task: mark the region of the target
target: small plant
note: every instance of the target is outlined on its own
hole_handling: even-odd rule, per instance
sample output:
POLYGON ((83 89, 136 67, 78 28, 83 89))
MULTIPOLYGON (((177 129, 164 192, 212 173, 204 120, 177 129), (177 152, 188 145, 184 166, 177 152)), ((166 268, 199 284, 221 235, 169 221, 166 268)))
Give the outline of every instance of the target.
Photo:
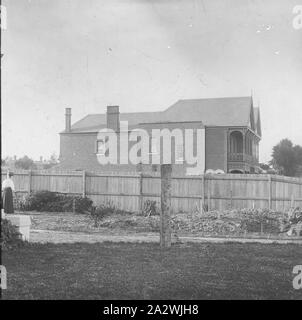
POLYGON ((159 215, 160 213, 157 207, 157 205, 156 201, 152 200, 148 200, 144 202, 144 206, 143 213, 144 215, 149 217, 150 216, 159 215))
POLYGON ((1 241, 0 239, 1 246, 1 250, 7 250, 16 247, 20 246, 25 243, 22 241, 22 237, 15 226, 8 220, 6 219, 1 219, 1 241))
POLYGON ((101 221, 106 217, 114 213, 116 213, 116 209, 114 205, 110 202, 106 202, 105 204, 101 204, 100 206, 94 206, 91 208, 90 215, 91 218, 94 222, 94 227, 98 227, 101 221))
POLYGON ((289 236, 295 235, 298 236, 302 236, 302 209, 298 207, 294 208, 289 212, 286 226, 287 230, 285 230, 289 236))
POLYGON ((242 213, 241 224, 241 229, 247 232, 265 233, 277 234, 281 231, 280 220, 280 215, 272 212, 266 209, 250 209, 242 213))

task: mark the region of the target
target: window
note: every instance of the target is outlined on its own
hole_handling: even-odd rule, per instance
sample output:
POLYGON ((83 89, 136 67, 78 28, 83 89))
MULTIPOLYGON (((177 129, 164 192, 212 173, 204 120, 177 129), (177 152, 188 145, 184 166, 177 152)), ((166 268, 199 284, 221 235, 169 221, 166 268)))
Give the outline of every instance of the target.
POLYGON ((105 155, 106 150, 105 145, 105 144, 104 140, 98 140, 97 143, 97 151, 96 149, 97 154, 101 155, 105 155))

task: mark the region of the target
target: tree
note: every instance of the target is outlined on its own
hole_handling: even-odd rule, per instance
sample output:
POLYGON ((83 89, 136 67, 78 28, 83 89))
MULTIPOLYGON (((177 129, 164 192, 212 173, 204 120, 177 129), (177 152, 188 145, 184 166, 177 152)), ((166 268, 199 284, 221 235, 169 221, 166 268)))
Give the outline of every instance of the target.
POLYGON ((275 168, 282 169, 283 174, 287 176, 296 176, 300 170, 299 168, 302 164, 302 147, 298 145, 294 146, 292 142, 288 139, 282 139, 277 145, 273 147, 272 159, 270 162, 275 168))
POLYGON ((297 145, 294 147, 296 156, 297 164, 296 176, 302 177, 302 147, 298 145, 297 145))
POLYGON ((294 147, 295 157, 296 155, 296 160, 298 165, 302 165, 302 146, 298 145, 295 145, 294 147))
POLYGON ((53 152, 50 157, 50 159, 46 162, 48 163, 44 164, 44 169, 49 169, 58 164, 58 158, 55 152, 53 152))
POLYGON ((16 168, 25 169, 23 170, 35 169, 35 166, 34 161, 27 156, 25 154, 25 156, 21 158, 16 160, 15 165, 16 168))

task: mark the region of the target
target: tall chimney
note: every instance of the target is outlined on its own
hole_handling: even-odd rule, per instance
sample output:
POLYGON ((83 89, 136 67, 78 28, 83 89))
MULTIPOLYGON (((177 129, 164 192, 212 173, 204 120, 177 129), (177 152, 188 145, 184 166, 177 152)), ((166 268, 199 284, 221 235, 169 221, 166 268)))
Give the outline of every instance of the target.
POLYGON ((119 132, 120 128, 120 119, 119 106, 107 106, 107 128, 110 129, 114 130, 115 132, 119 132))
POLYGON ((71 130, 71 108, 65 108, 65 130, 66 132, 70 132, 71 130))

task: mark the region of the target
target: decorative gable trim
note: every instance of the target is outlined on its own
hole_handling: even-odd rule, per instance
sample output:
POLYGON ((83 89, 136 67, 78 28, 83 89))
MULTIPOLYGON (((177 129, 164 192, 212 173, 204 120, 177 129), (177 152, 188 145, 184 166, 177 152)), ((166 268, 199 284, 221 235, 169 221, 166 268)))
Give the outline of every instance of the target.
POLYGON ((253 98, 251 96, 251 102, 250 115, 249 124, 251 129, 255 132, 256 132, 256 128, 255 124, 254 113, 253 98))

